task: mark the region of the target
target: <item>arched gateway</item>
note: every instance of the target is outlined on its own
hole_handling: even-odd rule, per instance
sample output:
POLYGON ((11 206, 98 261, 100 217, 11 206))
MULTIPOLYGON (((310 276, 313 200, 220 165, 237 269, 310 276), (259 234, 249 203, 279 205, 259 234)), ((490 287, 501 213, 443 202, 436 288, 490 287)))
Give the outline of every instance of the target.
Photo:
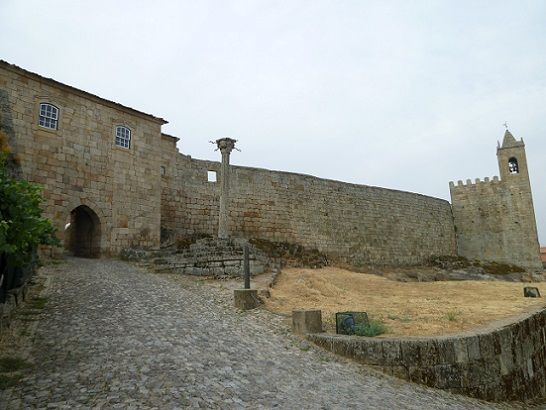
POLYGON ((66 234, 67 241, 65 244, 66 248, 75 256, 91 258, 98 258, 100 255, 100 246, 101 230, 100 221, 97 215, 92 209, 85 205, 80 205, 72 210, 70 214, 70 223, 67 227, 66 234))

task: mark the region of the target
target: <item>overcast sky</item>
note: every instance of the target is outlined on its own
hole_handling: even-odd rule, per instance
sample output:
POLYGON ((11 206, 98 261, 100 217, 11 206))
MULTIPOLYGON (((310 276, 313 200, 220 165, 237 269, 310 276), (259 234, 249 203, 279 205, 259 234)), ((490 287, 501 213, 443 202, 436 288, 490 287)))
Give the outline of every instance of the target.
POLYGON ((242 150, 231 155, 234 164, 298 172, 349 182, 393 188, 449 199, 448 181, 497 175, 496 144, 503 137, 505 120, 514 136, 525 140, 540 239, 546 245, 546 2, 542 1, 225 1, 54 1, 0 0, 0 58, 29 70, 168 120, 162 131, 180 137, 179 150, 196 158, 219 159, 209 140, 231 135, 242 150))

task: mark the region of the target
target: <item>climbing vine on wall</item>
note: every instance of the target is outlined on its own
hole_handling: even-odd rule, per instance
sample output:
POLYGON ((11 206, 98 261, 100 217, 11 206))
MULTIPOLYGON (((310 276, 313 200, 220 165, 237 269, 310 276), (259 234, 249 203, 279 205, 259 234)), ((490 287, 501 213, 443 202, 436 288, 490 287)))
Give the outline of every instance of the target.
POLYGON ((40 244, 57 245, 58 241, 54 234, 54 229, 50 221, 42 216, 40 205, 43 201, 39 187, 27 181, 15 178, 12 167, 16 162, 7 143, 7 139, 0 129, 0 284, 0 304, 4 301, 6 291, 10 289, 21 285, 28 273, 33 267, 37 249, 40 244))

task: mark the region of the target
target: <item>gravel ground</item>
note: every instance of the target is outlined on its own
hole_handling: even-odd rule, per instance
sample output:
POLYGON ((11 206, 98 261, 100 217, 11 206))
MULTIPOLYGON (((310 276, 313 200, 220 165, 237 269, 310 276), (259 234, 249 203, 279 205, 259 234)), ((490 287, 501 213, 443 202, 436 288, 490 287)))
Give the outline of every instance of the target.
POLYGON ((25 355, 33 365, 18 384, 0 392, 0 408, 139 408, 244 408, 325 409, 336 408, 399 409, 448 408, 452 409, 513 408, 509 405, 496 405, 416 385, 389 377, 310 345, 288 333, 286 319, 263 310, 240 312, 233 308, 230 292, 220 286, 208 286, 206 281, 172 275, 159 275, 117 260, 90 260, 73 258, 57 266, 47 266, 41 270, 50 283, 45 291, 47 303, 35 326, 25 355))

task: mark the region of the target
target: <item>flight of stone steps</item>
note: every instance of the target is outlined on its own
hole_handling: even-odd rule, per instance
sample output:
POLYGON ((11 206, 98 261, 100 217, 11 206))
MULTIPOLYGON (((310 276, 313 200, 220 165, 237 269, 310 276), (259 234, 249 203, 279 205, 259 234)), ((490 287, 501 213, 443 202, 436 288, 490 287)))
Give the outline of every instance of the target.
POLYGON ((189 248, 177 251, 166 251, 151 260, 151 266, 157 273, 175 273, 204 276, 225 277, 242 277, 244 273, 243 248, 246 244, 249 248, 249 261, 251 276, 270 271, 280 270, 281 264, 280 258, 271 258, 244 239, 231 239, 201 239, 189 246, 189 248))

